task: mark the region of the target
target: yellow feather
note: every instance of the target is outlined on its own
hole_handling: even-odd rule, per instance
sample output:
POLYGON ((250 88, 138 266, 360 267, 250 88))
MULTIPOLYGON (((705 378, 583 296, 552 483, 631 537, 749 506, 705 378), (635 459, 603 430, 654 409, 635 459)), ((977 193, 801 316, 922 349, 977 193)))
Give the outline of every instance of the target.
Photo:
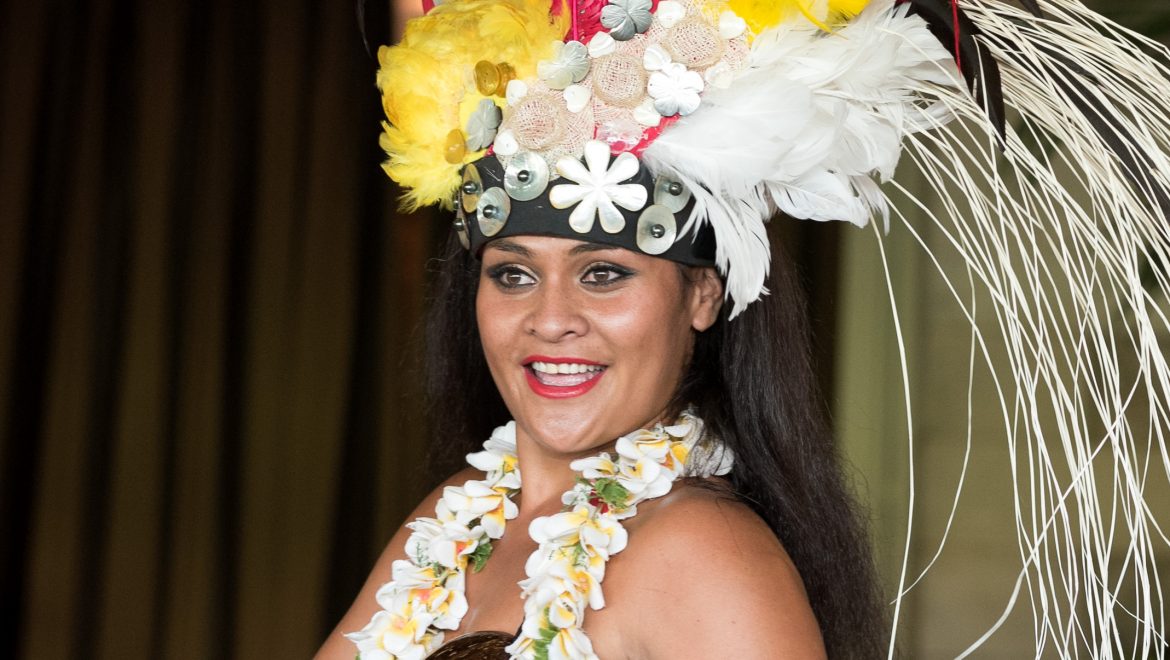
MULTIPOLYGON (((379 143, 389 156, 383 167, 389 176, 407 189, 402 202, 409 209, 435 204, 449 205, 460 180, 459 171, 462 163, 448 163, 444 155, 447 136, 454 129, 463 129, 472 110, 484 96, 477 91, 472 73, 475 64, 482 60, 497 63, 505 62, 513 67, 518 78, 534 77, 537 62, 550 56, 554 42, 563 40, 567 27, 567 19, 549 17, 549 0, 449 0, 426 15, 407 22, 402 41, 398 45, 379 49, 380 68, 376 79, 387 120, 379 143)), ((483 156, 483 151, 470 153, 462 161, 471 162, 483 156)))
POLYGON ((802 17, 826 31, 832 31, 832 27, 857 15, 868 5, 870 0, 761 0, 729 0, 728 8, 744 19, 753 34, 758 34, 763 30, 797 18, 802 17))

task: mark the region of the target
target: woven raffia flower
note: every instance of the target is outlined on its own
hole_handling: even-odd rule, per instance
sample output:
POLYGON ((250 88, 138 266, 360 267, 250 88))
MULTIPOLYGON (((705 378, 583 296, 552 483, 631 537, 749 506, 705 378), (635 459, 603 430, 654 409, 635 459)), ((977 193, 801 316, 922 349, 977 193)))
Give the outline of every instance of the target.
POLYGON ((595 218, 600 218, 601 227, 608 233, 620 232, 625 225, 625 218, 615 205, 634 211, 640 210, 647 201, 646 187, 635 183, 625 184, 620 183, 638 174, 639 166, 637 158, 629 152, 620 153, 610 166, 610 148, 606 143, 596 140, 592 140, 584 146, 584 164, 575 158, 563 157, 556 163, 558 174, 576 183, 555 185, 549 192, 550 203, 556 208, 563 209, 577 205, 570 215, 569 224, 575 232, 586 233, 592 229, 595 218))
POLYGON ((546 83, 550 88, 562 90, 574 83, 581 81, 588 72, 589 68, 588 50, 585 45, 577 41, 554 44, 554 54, 552 59, 539 62, 537 67, 538 77, 546 83))
POLYGON ((477 151, 490 146, 495 137, 502 118, 501 110, 491 99, 482 99, 475 110, 469 118, 466 130, 467 135, 466 146, 471 151, 477 151))
POLYGON ((602 9, 601 18, 602 25, 610 30, 609 34, 615 39, 621 41, 629 40, 636 34, 645 32, 649 27, 652 21, 651 9, 652 5, 651 0, 610 0, 609 4, 602 9))
POLYGON ((688 70, 681 63, 669 63, 650 75, 647 91, 654 100, 654 107, 663 116, 679 115, 684 116, 694 112, 700 105, 699 93, 704 89, 703 78, 698 72, 688 70))

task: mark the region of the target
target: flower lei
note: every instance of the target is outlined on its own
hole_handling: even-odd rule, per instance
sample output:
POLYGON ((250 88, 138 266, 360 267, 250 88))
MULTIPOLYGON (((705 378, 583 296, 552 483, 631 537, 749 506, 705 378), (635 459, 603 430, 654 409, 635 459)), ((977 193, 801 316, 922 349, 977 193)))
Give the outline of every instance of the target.
MULTIPOLYGON (((638 430, 616 440, 616 457, 606 453, 572 462, 571 468, 579 474, 576 485, 562 496, 563 512, 534 519, 528 530, 538 547, 525 564, 527 578, 521 582, 525 616, 520 635, 507 649, 513 659, 596 659, 591 642, 582 629, 587 605, 596 611, 605 605, 601 587, 607 559, 627 546, 627 533, 620 521, 636 514, 637 503, 667 494, 678 477, 723 475, 732 469, 732 454, 718 443, 697 444, 703 433, 702 420, 685 411, 676 424, 638 430)), ((392 563, 392 580, 380 588, 375 597, 382 608, 361 631, 345 635, 358 646, 360 660, 420 660, 443 644, 444 631, 457 629, 468 608, 465 592, 466 570, 480 571, 491 555, 492 541, 502 537, 507 521, 519 515, 512 498, 520 489, 514 421, 495 429, 481 451, 467 455, 468 463, 485 472, 487 477, 444 489, 434 518, 420 518, 406 525, 413 531, 406 544, 407 559, 392 563)))

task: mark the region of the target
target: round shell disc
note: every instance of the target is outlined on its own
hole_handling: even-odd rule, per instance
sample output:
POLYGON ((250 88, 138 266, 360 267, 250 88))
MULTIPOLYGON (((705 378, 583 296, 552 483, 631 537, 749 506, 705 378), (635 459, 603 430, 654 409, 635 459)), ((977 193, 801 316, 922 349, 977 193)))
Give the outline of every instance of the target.
POLYGON ((640 214, 637 227, 636 240, 639 249, 648 254, 655 255, 661 254, 668 250, 675 241, 677 234, 677 224, 673 213, 665 205, 655 204, 648 207, 640 214))
POLYGON ((498 233, 504 226, 510 213, 510 199, 503 189, 499 187, 492 187, 482 193, 479 198, 476 210, 479 229, 484 236, 491 237, 498 233))

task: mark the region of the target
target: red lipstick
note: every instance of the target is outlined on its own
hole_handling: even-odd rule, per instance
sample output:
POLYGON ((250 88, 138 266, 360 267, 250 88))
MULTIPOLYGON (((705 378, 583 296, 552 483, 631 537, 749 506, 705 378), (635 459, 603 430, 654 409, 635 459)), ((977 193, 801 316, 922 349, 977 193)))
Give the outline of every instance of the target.
POLYGON ((605 373, 605 365, 594 361, 576 358, 564 357, 530 356, 523 361, 526 379, 531 389, 537 394, 545 398, 556 399, 572 398, 583 395, 593 388, 605 373), (548 364, 574 364, 603 367, 602 369, 572 374, 551 374, 537 371, 533 365, 537 362, 548 364))

